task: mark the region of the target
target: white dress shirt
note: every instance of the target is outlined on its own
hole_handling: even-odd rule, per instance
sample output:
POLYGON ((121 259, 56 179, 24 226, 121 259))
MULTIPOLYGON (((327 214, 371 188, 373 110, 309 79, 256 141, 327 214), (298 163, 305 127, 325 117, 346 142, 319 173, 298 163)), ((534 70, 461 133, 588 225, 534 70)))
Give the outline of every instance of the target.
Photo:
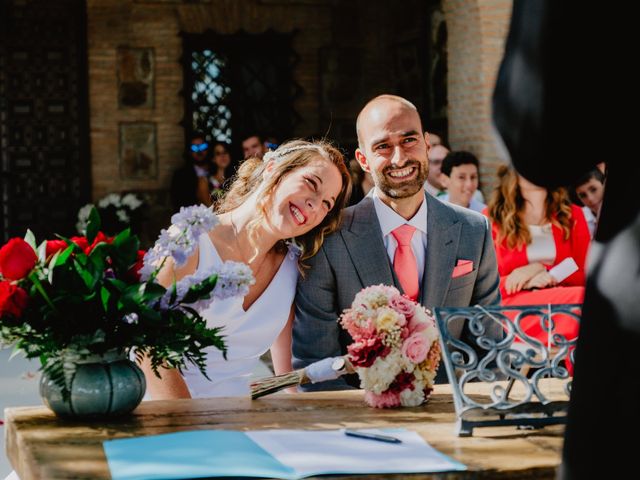
POLYGON ((427 211, 426 200, 423 201, 419 209, 411 219, 407 220, 402 217, 382 201, 378 195, 377 187, 374 187, 372 196, 376 213, 382 232, 384 244, 391 262, 393 264, 397 243, 391 232, 402 225, 409 224, 417 229, 412 238, 411 246, 417 262, 419 287, 422 285, 426 255, 427 239, 427 211))

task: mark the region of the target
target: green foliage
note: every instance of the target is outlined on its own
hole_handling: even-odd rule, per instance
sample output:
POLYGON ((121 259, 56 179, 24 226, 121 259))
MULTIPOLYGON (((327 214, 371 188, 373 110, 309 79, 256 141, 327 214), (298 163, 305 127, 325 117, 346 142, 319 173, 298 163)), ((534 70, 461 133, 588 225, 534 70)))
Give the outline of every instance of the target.
MULTIPOLYGON (((206 320, 195 310, 183 304, 208 297, 218 280, 215 275, 190 288, 184 299, 176 305, 176 291, 175 284, 167 289, 154 281, 155 275, 145 282, 140 281, 134 268, 139 254, 139 240, 128 228, 110 240, 100 232, 100 217, 94 208, 89 217, 85 250, 79 246, 85 240, 74 238, 79 244, 60 236, 68 245, 46 257, 46 245, 37 248, 39 259, 34 269, 23 279, 16 283, 28 294, 28 303, 19 317, 6 314, 0 309, 0 344, 13 344, 29 358, 39 358, 43 371, 63 388, 63 394, 68 395, 68 388, 75 371, 75 361, 87 356, 115 350, 125 352, 133 349, 137 357, 148 356, 155 371, 164 366, 181 369, 189 362, 205 373, 206 348, 214 347, 226 354, 226 347, 220 329, 207 327, 206 320), (172 300, 162 308, 161 298, 169 294, 172 300)), ((36 243, 32 233, 27 232, 27 242, 36 250, 36 243)))

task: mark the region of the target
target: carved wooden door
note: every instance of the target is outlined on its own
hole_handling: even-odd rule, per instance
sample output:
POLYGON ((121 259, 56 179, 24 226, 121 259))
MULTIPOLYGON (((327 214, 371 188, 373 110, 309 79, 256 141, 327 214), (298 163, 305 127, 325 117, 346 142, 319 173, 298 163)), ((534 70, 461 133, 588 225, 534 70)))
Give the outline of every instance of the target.
POLYGON ((39 239, 56 233, 74 235, 77 210, 90 196, 90 164, 88 142, 88 108, 86 50, 86 2, 79 0, 0 0, 0 148, 1 170, 0 194, 2 198, 2 207, 0 211, 0 232, 3 240, 15 236, 22 236, 29 227, 39 239))

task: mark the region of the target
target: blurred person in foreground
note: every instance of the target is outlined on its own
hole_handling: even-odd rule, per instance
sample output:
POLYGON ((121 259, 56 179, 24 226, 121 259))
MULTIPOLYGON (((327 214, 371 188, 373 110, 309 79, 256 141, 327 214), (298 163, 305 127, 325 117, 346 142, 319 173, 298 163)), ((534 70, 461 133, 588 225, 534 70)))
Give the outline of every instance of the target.
MULTIPOLYGON (((571 184, 601 161, 600 150, 588 139, 597 119, 617 119, 619 105, 631 105, 638 81, 615 52, 628 43, 634 31, 630 23, 635 17, 623 7, 599 9, 581 8, 576 3, 545 0, 530 2, 515 0, 510 30, 495 90, 493 118, 503 143, 518 171, 532 182, 550 188, 571 184), (593 92, 607 91, 607 102, 594 102, 593 92), (602 33, 609 24, 614 28, 602 33), (599 66, 594 69, 595 57, 599 66)), ((640 395, 640 363, 635 352, 640 341, 640 197, 636 192, 640 169, 640 162, 627 160, 629 153, 635 151, 636 126, 631 122, 606 121, 598 124, 598 136, 618 139, 609 151, 605 192, 595 239, 591 246, 587 268, 588 273, 565 438, 563 461, 559 476, 563 480, 599 478, 627 478, 638 468, 636 443, 628 440, 628 433, 638 431, 640 423, 636 402, 640 395)))

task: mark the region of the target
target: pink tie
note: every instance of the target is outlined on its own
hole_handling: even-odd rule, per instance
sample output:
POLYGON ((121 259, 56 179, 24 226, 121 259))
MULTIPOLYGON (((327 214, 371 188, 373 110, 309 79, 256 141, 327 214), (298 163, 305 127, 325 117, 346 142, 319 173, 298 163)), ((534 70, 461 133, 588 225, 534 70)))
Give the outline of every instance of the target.
POLYGON ((404 291, 412 300, 417 301, 419 291, 417 261, 411 246, 411 240, 416 228, 410 225, 405 224, 397 228, 391 232, 398 244, 395 254, 393 263, 393 267, 404 291))

